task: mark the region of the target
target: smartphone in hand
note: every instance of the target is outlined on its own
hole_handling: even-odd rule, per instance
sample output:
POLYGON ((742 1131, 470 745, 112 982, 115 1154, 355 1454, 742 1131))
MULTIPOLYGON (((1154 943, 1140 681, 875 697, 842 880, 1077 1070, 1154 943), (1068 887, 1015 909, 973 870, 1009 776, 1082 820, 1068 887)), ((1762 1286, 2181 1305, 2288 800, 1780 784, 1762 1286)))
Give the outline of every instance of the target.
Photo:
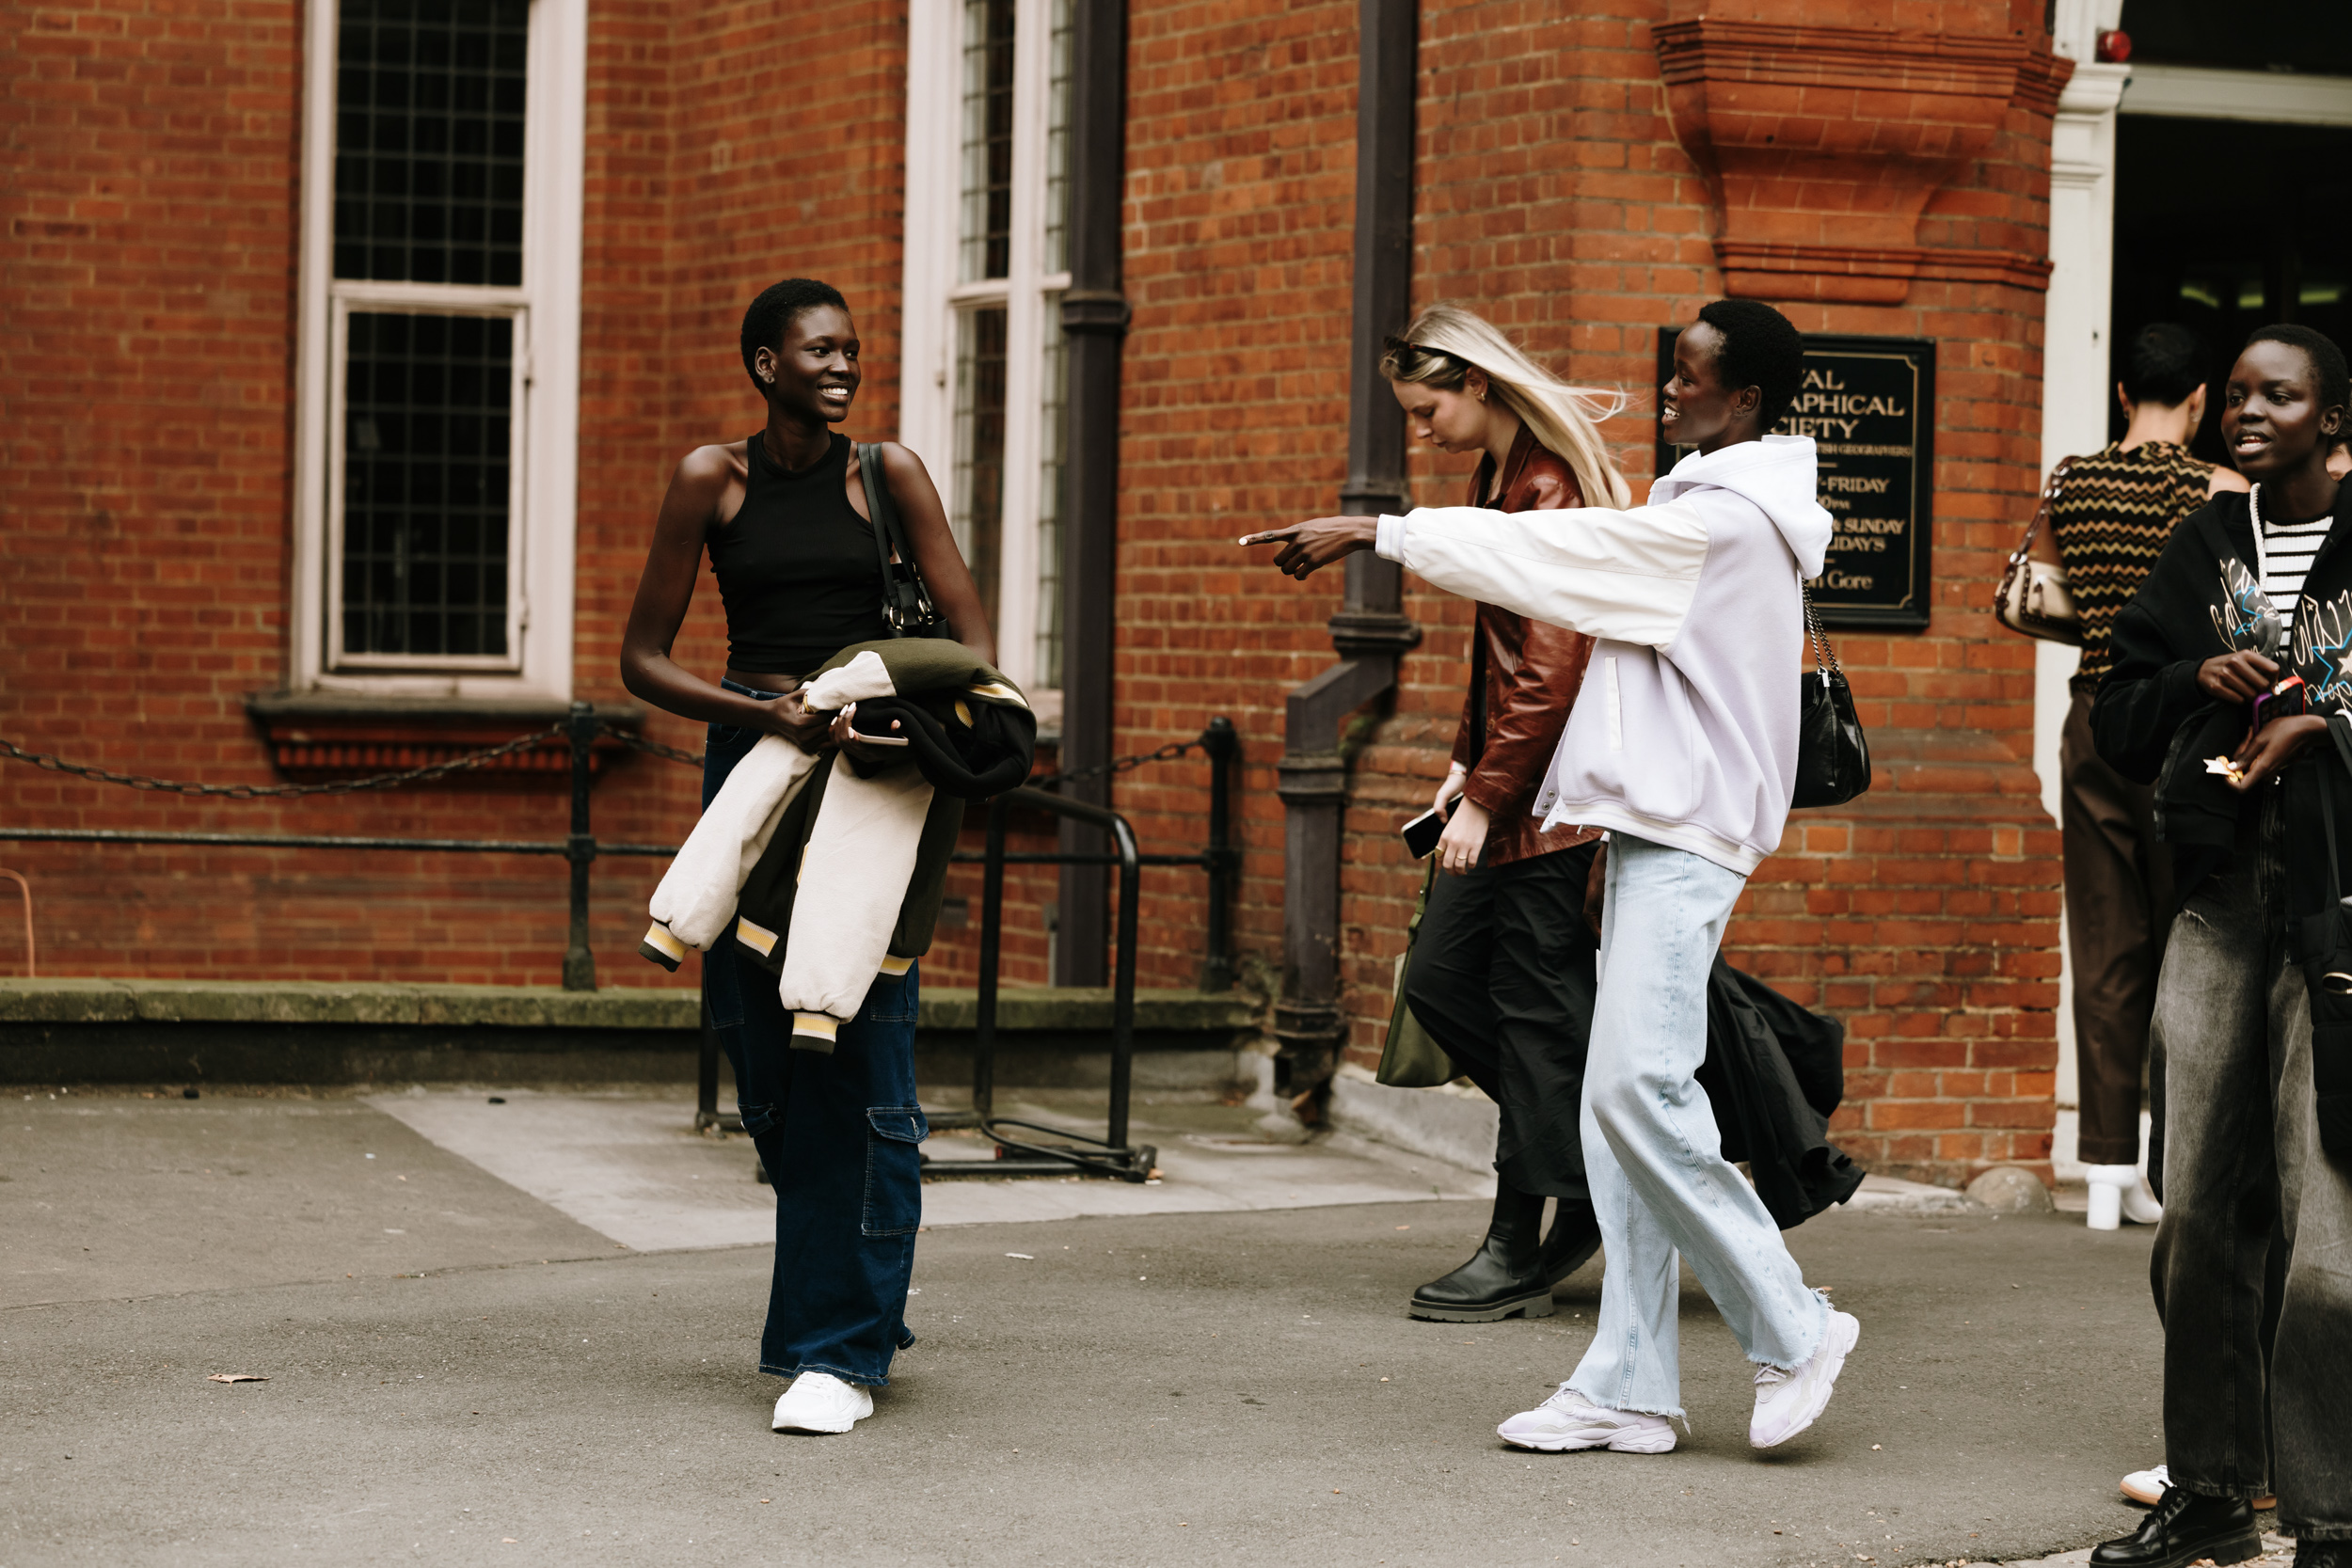
POLYGON ((1426 858, 1437 848, 1454 803, 1451 800, 1445 812, 1433 808, 1405 824, 1399 831, 1408 850, 1416 860, 1426 858))

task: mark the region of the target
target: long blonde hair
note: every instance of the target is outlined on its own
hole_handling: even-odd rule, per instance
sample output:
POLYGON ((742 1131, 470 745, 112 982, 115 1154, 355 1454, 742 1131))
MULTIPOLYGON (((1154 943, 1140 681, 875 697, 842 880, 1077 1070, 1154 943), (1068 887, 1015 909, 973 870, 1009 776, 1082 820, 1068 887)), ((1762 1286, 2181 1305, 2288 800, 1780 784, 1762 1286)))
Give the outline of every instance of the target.
POLYGON ((1567 463, 1586 503, 1622 510, 1630 505, 1630 490, 1608 453, 1597 425, 1623 411, 1629 400, 1622 393, 1568 385, 1537 365, 1491 323, 1461 306, 1442 301, 1422 310, 1401 338, 1390 338, 1379 367, 1391 381, 1460 391, 1471 367, 1484 372, 1495 396, 1528 427, 1537 442, 1567 463))

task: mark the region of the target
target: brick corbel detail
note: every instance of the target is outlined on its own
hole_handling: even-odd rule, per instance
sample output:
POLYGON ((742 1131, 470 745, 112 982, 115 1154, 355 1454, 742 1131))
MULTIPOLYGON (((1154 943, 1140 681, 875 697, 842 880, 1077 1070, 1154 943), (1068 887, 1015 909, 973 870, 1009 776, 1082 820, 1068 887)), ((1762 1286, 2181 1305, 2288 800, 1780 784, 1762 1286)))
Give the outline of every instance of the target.
POLYGON ((1917 220, 1931 195, 1989 146, 2012 105, 2049 114, 2073 65, 2015 37, 1922 33, 1892 28, 1815 25, 1707 18, 1659 24, 1652 31, 1677 139, 1716 185, 1721 215, 1717 250, 1728 295, 1894 305, 1903 301, 1915 277, 1946 278, 2045 289, 2051 264, 2047 256, 2014 250, 1920 247, 1917 220))

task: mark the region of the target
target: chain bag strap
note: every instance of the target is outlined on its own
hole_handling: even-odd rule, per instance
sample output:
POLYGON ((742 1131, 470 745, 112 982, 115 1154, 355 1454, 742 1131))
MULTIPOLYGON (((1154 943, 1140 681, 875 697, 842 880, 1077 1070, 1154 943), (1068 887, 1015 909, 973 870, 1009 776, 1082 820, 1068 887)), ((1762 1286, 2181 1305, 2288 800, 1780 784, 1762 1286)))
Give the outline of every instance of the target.
POLYGON ((949 638, 952 634, 937 609, 909 548, 882 467, 880 447, 862 442, 858 449, 861 477, 868 504, 883 586, 883 613, 893 637, 949 638))
POLYGON ((2008 559, 1993 607, 1997 621, 2006 628, 2035 639, 2080 646, 2082 640, 2080 618, 2063 565, 2035 559, 2031 553, 2042 530, 2050 523, 2052 510, 2074 459, 2071 456, 2061 460, 2052 471, 2021 545, 2008 559))
POLYGON ((1849 685, 1822 627, 1806 585, 1800 575, 1800 590, 1807 635, 1814 654, 1815 670, 1801 673, 1799 748, 1791 805, 1796 808, 1833 806, 1853 800, 1870 786, 1869 752, 1849 685))

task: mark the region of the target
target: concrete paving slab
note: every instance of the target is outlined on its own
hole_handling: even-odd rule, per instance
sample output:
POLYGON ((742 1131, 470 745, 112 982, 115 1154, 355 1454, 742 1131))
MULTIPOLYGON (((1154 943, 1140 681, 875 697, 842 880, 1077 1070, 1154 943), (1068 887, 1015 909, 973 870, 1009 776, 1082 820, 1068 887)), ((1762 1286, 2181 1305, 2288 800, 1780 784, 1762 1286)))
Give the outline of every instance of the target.
POLYGON ((251 1287, 350 1274, 367 1277, 514 1260, 611 1255, 615 1243, 355 1100, 275 1094, 100 1095, 42 1090, 0 1095, 0 1306, 251 1287))
MULTIPOLYGON (((751 1179, 755 1158, 746 1138, 716 1140, 693 1132, 691 1102, 671 1092, 626 1091, 599 1094, 506 1090, 497 1105, 482 1091, 413 1090, 364 1101, 435 1144, 635 1251, 767 1243, 773 1237, 773 1198, 751 1179)), ((1235 1107, 1180 1103, 1135 1108, 1132 1137, 1158 1146, 1161 1180, 1147 1185, 1094 1179, 942 1177, 924 1183, 924 1219, 931 1227, 1112 1215, 1246 1211, 1339 1204, 1491 1197, 1492 1180, 1429 1158, 1406 1155, 1355 1139, 1303 1145, 1270 1143, 1254 1132, 1255 1113, 1235 1107)), ((1103 1117, 1095 1097, 1074 1091, 1000 1101, 1002 1115, 1100 1134, 1103 1117)), ((993 1146, 970 1133, 936 1133, 923 1148, 938 1162, 993 1158, 993 1146)))
POLYGON ((1590 1267, 1563 1288, 1556 1318, 1470 1326, 1411 1323, 1400 1309, 1410 1286, 1458 1262, 1478 1225, 1463 1206, 1417 1203, 962 1226, 921 1238, 910 1322, 919 1336, 869 1420, 841 1438, 774 1436, 765 1425, 778 1384, 752 1370, 770 1264, 764 1249, 675 1252, 45 1306, 0 1313, 1 1564, 240 1565, 303 1562, 922 1564, 1309 1564, 1758 1568, 2012 1561, 2076 1551, 2134 1524, 2114 1481, 2154 1456, 2158 1335, 2145 1296, 2146 1233, 2090 1234, 2060 1219, 1853 1213, 1790 1233, 1805 1270, 1863 1321, 1863 1339, 1820 1427, 1766 1456, 1745 1445, 1750 1370, 1702 1296, 1686 1293, 1680 1330, 1692 1431, 1669 1456, 1517 1453, 1491 1428, 1564 1377, 1591 1335, 1599 1275, 1590 1267), (210 1384, 212 1371, 266 1373, 267 1384, 210 1384))
POLYGON ((504 1088, 494 1104, 485 1090, 418 1090, 368 1097, 365 1102, 450 1154, 464 1159, 595 1231, 638 1251, 771 1243, 774 1238, 775 1206, 771 1192, 753 1180, 755 1158, 747 1138, 714 1139, 695 1132, 691 1093, 623 1090, 583 1093, 504 1088))

